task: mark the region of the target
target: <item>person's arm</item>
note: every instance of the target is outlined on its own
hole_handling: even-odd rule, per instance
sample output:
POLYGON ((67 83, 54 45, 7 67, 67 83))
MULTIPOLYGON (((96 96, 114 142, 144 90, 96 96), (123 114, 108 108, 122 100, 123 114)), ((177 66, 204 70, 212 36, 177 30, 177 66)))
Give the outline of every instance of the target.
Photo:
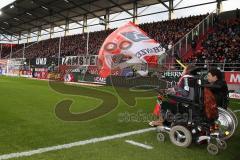
POLYGON ((174 87, 175 92, 179 94, 184 97, 187 97, 189 95, 190 89, 189 84, 189 80, 186 76, 186 78, 183 78, 180 83, 179 85, 174 87))
POLYGON ((175 93, 177 93, 181 95, 181 96, 186 97, 189 95, 189 89, 175 88, 174 87, 175 93))
POLYGON ((203 84, 205 85, 201 85, 204 87, 216 89, 221 89, 222 86, 218 84, 203 84))
POLYGON ((220 80, 216 81, 215 83, 211 84, 204 84, 203 86, 208 88, 217 89, 222 89, 225 84, 224 85, 224 81, 218 81, 220 80))

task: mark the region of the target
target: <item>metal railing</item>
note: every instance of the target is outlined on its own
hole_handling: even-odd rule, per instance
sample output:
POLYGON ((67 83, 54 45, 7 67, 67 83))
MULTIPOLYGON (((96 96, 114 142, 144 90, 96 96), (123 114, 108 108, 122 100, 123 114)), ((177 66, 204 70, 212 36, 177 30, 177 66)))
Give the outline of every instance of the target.
MULTIPOLYGON (((190 63, 192 64, 200 67, 209 68, 217 68, 221 70, 222 71, 240 71, 240 63, 190 63)), ((168 71, 169 70, 173 70, 180 69, 180 67, 176 67, 176 63, 166 63, 165 65, 168 71)))
POLYGON ((176 55, 182 59, 182 58, 186 58, 192 49, 193 41, 195 41, 195 45, 197 45, 197 42, 208 32, 210 28, 213 28, 214 24, 214 19, 215 13, 213 12, 208 15, 197 25, 183 37, 178 41, 170 48, 167 50, 165 59, 165 63, 174 63, 175 59, 175 55, 176 55))

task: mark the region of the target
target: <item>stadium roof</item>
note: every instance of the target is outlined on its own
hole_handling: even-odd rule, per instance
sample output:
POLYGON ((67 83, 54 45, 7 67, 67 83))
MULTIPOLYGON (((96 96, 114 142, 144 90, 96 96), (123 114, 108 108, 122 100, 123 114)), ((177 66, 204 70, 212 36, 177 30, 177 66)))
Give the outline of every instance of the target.
POLYGON ((29 31, 34 32, 40 30, 48 29, 52 26, 60 26, 66 24, 66 19, 68 19, 70 23, 75 22, 79 22, 83 20, 84 15, 87 16, 87 19, 96 18, 103 19, 100 17, 106 15, 106 10, 109 9, 110 14, 119 12, 124 11, 132 15, 128 10, 133 9, 133 3, 137 1, 137 8, 155 4, 160 3, 167 6, 167 5, 163 3, 169 0, 16 0, 15 2, 10 4, 6 6, 1 10, 2 14, 0 17, 0 34, 17 35, 29 32, 29 31))

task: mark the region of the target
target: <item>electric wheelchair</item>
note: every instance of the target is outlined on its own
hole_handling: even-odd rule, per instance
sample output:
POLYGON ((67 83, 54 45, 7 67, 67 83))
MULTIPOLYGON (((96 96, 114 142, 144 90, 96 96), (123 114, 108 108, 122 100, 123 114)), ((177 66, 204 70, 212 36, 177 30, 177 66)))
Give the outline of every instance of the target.
POLYGON ((193 87, 191 88, 194 93, 191 98, 182 97, 170 94, 160 91, 158 96, 157 103, 162 106, 166 105, 166 103, 174 104, 172 107, 165 109, 161 107, 161 114, 163 117, 163 126, 159 126, 156 128, 157 134, 157 141, 164 142, 166 133, 169 134, 170 139, 173 144, 180 147, 189 147, 194 141, 198 144, 202 144, 207 143, 207 150, 209 154, 216 155, 219 151, 227 148, 226 140, 232 137, 238 125, 238 121, 236 115, 228 108, 216 107, 217 112, 215 118, 209 119, 206 113, 206 107, 205 102, 207 98, 203 96, 208 96, 206 91, 206 87, 203 86, 206 81, 207 72, 205 68, 198 68, 194 74, 193 79, 193 87), (169 103, 172 101, 174 103, 169 103))

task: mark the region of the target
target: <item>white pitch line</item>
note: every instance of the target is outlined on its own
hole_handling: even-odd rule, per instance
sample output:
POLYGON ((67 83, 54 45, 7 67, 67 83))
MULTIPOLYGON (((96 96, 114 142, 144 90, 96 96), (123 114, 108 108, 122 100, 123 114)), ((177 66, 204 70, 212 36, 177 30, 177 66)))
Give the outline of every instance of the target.
POLYGON ((131 140, 127 140, 124 142, 126 142, 133 145, 141 147, 147 149, 153 149, 153 147, 148 145, 137 142, 131 140))
POLYGON ((140 130, 123 133, 118 134, 109 136, 102 137, 89 139, 89 140, 78 141, 76 142, 66 144, 54 146, 42 148, 37 149, 28 151, 13 153, 8 154, 0 155, 0 160, 4 160, 14 158, 18 158, 22 157, 31 156, 37 154, 46 153, 44 152, 54 151, 71 148, 73 147, 86 145, 89 144, 100 142, 111 140, 125 137, 129 136, 143 133, 148 132, 156 129, 154 128, 149 128, 145 129, 142 129, 140 130))
POLYGON ((232 112, 237 113, 235 112, 240 112, 240 110, 235 110, 232 112))

